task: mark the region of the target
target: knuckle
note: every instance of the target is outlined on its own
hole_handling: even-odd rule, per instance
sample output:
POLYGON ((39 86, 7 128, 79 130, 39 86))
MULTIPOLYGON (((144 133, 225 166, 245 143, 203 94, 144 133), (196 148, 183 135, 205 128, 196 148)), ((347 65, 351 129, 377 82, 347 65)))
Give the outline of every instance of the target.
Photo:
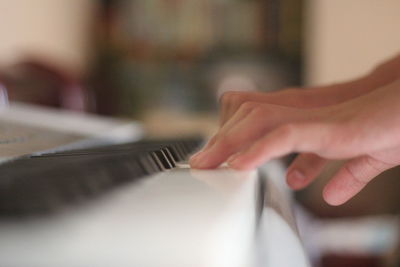
POLYGON ((325 130, 324 135, 321 141, 321 146, 330 151, 332 150, 336 150, 338 148, 344 148, 344 144, 347 148, 350 148, 351 143, 353 142, 353 136, 350 131, 344 130, 343 125, 340 123, 334 123, 332 124, 324 125, 325 130))
POLYGON ((275 118, 279 117, 278 115, 279 111, 275 107, 268 104, 264 104, 256 103, 258 104, 254 106, 252 110, 253 110, 254 115, 258 117, 264 117, 268 116, 268 118, 275 118))
POLYGON ((265 114, 267 111, 267 109, 262 105, 255 105, 252 110, 253 110, 253 111, 256 116, 265 114))
POLYGON ((360 184, 361 185, 363 186, 367 184, 367 182, 363 180, 360 176, 357 175, 357 171, 354 169, 352 164, 346 164, 344 167, 344 169, 352 179, 353 183, 354 184, 349 184, 352 185, 356 188, 358 188, 360 184))
POLYGON ((240 100, 244 99, 244 93, 236 91, 227 91, 223 93, 220 98, 220 102, 223 104, 232 103, 239 101, 242 101, 240 100))
POLYGON ((376 172, 379 173, 384 171, 385 170, 389 167, 389 164, 385 163, 381 161, 376 160, 371 157, 368 156, 364 158, 364 163, 376 172))
POLYGON ((287 124, 281 126, 279 130, 280 130, 280 134, 284 137, 287 137, 293 134, 294 130, 295 131, 297 127, 295 124, 291 123, 287 123, 287 124))
POLYGON ((232 98, 233 92, 231 91, 227 91, 223 93, 220 98, 220 103, 224 104, 230 102, 231 98, 232 98))
POLYGON ((255 102, 247 101, 245 102, 244 102, 240 105, 240 109, 244 110, 245 111, 250 111, 254 109, 259 106, 259 103, 255 102))

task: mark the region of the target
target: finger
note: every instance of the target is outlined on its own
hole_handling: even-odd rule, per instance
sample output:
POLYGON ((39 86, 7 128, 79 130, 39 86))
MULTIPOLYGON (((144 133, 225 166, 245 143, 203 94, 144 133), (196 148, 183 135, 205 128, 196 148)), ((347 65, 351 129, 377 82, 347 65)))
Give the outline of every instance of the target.
POLYGON ((241 106, 220 129, 218 133, 220 135, 222 135, 229 131, 233 128, 237 126, 239 122, 240 122, 244 119, 249 116, 249 115, 252 111, 255 105, 257 105, 256 103, 252 102, 248 102, 241 105, 241 106))
POLYGON ((242 106, 243 105, 247 102, 249 102, 254 104, 254 102, 258 102, 259 104, 259 99, 254 95, 245 94, 239 95, 238 94, 233 96, 232 100, 231 100, 227 110, 227 120, 228 120, 235 115, 235 113, 239 111, 242 106))
POLYGON ((201 167, 197 164, 203 156, 203 154, 212 148, 217 141, 219 137, 220 136, 224 136, 226 132, 227 132, 232 128, 238 125, 240 125, 240 122, 245 118, 246 118, 251 111, 251 108, 247 107, 251 105, 247 105, 238 110, 232 118, 219 130, 217 134, 213 136, 210 140, 205 146, 205 147, 191 157, 189 161, 192 167, 200 168, 201 167))
POLYGON ((287 173, 287 182, 289 186, 293 189, 299 189, 303 188, 313 181, 322 171, 329 161, 317 155, 310 153, 304 153, 297 156, 296 158, 289 167, 287 173))
POLYGON ((244 100, 243 102, 239 104, 234 102, 229 104, 229 106, 227 108, 225 123, 231 118, 235 115, 236 112, 240 109, 240 105, 244 103, 244 100))
POLYGON ((262 102, 266 95, 265 93, 253 92, 228 91, 223 94, 220 99, 221 113, 220 118, 221 126, 222 126, 231 119, 240 108, 243 103, 248 102, 262 102))
POLYGON ((326 137, 329 133, 329 127, 325 125, 323 126, 316 124, 305 124, 299 125, 293 124, 289 124, 277 128, 256 142, 249 148, 242 152, 237 154, 228 160, 228 162, 232 168, 239 169, 253 169, 272 159, 286 155, 293 152, 315 152, 323 148, 326 137))
POLYGON ((213 145, 216 141, 217 137, 217 135, 215 135, 205 144, 206 145, 197 152, 190 157, 189 162, 190 165, 193 165, 204 152, 205 151, 209 149, 209 148, 213 146, 213 145))
POLYGON ((247 99, 247 93, 240 92, 234 91, 228 91, 223 94, 220 99, 221 112, 220 119, 220 126, 222 127, 225 123, 231 119, 239 108, 241 104, 245 102, 245 99, 247 99))
POLYGON ((323 192, 323 196, 326 202, 335 206, 343 204, 354 196, 359 192, 375 177, 384 171, 395 166, 378 161, 369 156, 362 156, 357 158, 353 159, 348 162, 339 170, 325 187, 323 192))
MULTIPOLYGON (((261 133, 250 130, 248 131, 234 131, 222 137, 217 137, 215 144, 203 151, 192 161, 190 163, 193 168, 206 169, 215 168, 224 162, 232 155, 243 149, 247 146, 254 140, 256 140, 260 137, 261 133)), ((246 120, 242 120, 244 121, 239 122, 238 127, 245 128, 249 129, 253 123, 246 120)))
POLYGON ((226 119, 229 120, 246 102, 255 104, 256 103, 260 104, 261 103, 268 103, 267 99, 268 94, 266 93, 254 92, 249 93, 249 92, 244 93, 242 92, 232 92, 229 97, 227 101, 229 103, 226 114, 226 119))
POLYGON ((220 101, 220 127, 222 127, 228 120, 230 116, 228 114, 229 109, 231 104, 230 97, 230 92, 226 92, 221 96, 220 101))
POLYGON ((250 145, 250 144, 259 139, 268 128, 270 124, 265 118, 261 118, 256 110, 252 110, 246 117, 239 121, 230 128, 228 126, 229 122, 218 132, 216 142, 210 147, 205 150, 191 162, 192 167, 203 169, 218 167, 221 163, 225 162, 229 157, 250 145), (259 123, 261 119, 263 123, 259 123))
POLYGON ((216 140, 216 135, 212 136, 202 148, 193 155, 192 156, 191 158, 194 158, 203 151, 205 150, 214 144, 216 140))

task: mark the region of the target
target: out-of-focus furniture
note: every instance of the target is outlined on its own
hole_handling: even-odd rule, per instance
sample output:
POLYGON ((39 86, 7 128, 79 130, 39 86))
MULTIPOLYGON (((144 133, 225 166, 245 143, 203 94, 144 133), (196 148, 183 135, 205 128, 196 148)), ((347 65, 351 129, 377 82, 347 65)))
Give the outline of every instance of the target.
POLYGON ((36 59, 32 59, 23 61, 6 69, 0 70, 0 80, 6 89, 10 100, 15 101, 24 102, 54 107, 58 107, 78 111, 85 111, 89 110, 89 99, 88 94, 79 78, 60 67, 55 64, 49 63, 44 60, 36 59))

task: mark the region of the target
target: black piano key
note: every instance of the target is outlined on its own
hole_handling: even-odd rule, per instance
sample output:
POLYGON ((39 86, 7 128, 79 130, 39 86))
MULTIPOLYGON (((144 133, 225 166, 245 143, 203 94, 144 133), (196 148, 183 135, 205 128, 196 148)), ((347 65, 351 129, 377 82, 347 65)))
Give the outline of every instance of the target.
POLYGON ((145 141, 92 148, 39 154, 14 160, 0 165, 0 172, 2 176, 0 180, 0 215, 21 215, 47 213, 59 210, 65 206, 83 202, 88 199, 101 195, 108 190, 123 183, 132 182, 158 172, 176 167, 176 162, 184 160, 200 143, 200 139, 195 140, 181 140, 145 141))
POLYGON ((176 152, 178 155, 179 161, 181 161, 185 159, 186 155, 186 154, 182 149, 180 145, 176 143, 177 144, 173 144, 173 147, 176 152))
POLYGON ((159 168, 151 157, 150 155, 146 154, 139 156, 139 162, 144 169, 147 175, 155 173, 159 171, 159 168))
POLYGON ((176 150, 177 149, 175 149, 170 145, 166 147, 169 151, 175 162, 179 162, 181 160, 176 150))
POLYGON ((176 167, 176 162, 174 158, 171 153, 170 148, 166 147, 162 148, 162 150, 164 153, 171 167, 172 168, 176 167))
POLYGON ((162 165, 163 165, 164 169, 172 169, 173 167, 171 163, 169 162, 168 158, 162 149, 160 150, 154 151, 154 152, 157 156, 162 165))
POLYGON ((167 168, 165 168, 163 162, 162 164, 161 160, 157 154, 157 152, 155 151, 151 152, 150 151, 150 156, 151 156, 154 162, 157 166, 159 170, 159 171, 163 171, 167 168))

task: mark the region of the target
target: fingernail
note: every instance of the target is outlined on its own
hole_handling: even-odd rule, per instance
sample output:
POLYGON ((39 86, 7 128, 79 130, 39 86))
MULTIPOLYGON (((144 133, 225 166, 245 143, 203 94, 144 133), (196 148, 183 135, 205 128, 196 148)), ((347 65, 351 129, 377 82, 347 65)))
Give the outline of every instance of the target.
POLYGON ((306 179, 306 177, 300 170, 296 169, 292 170, 288 173, 288 179, 294 181, 302 181, 306 179))
POLYGON ((240 162, 240 154, 239 153, 232 155, 227 161, 228 165, 233 166, 234 166, 238 163, 240 162))

